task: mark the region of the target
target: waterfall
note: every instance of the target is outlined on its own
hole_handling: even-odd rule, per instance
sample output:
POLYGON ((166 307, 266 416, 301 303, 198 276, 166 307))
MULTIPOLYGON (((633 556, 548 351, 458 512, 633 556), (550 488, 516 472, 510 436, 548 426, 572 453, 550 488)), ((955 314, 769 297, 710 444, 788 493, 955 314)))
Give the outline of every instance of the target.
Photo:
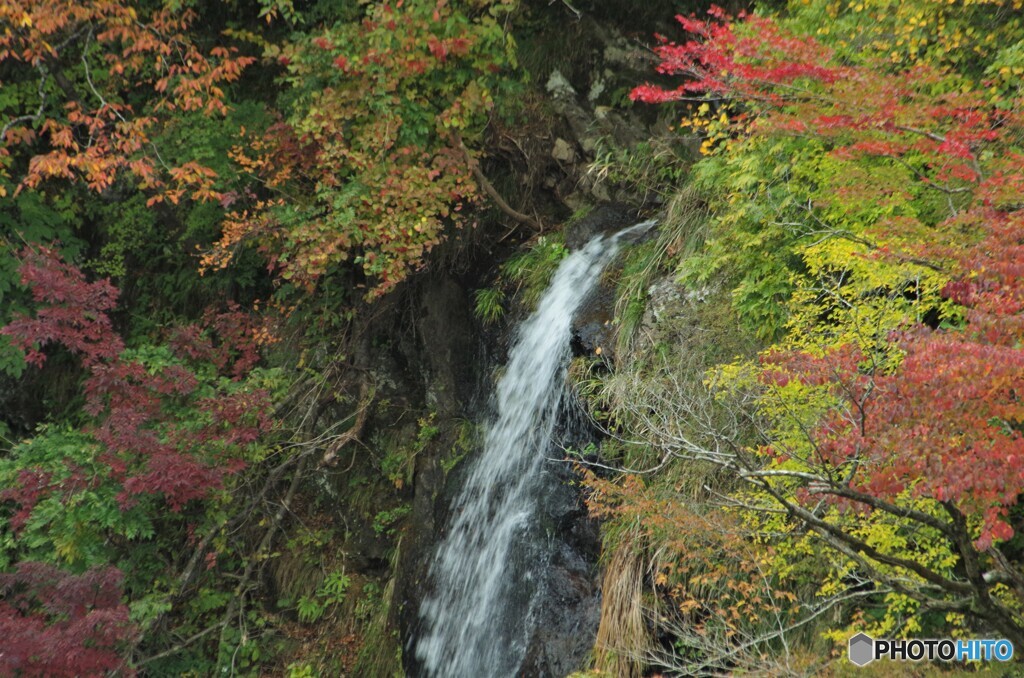
POLYGON ((448 532, 438 548, 429 572, 433 588, 419 608, 420 630, 414 639, 416 658, 427 677, 460 678, 515 675, 525 655, 534 619, 531 614, 541 590, 537 569, 545 564, 545 536, 536 519, 538 505, 544 501, 543 469, 565 387, 565 375, 570 356, 571 322, 577 309, 596 286, 602 271, 615 255, 622 237, 654 225, 646 221, 611 237, 597 236, 582 249, 565 257, 534 313, 520 326, 504 373, 496 386, 496 415, 487 428, 482 453, 473 461, 463 485, 452 504, 448 532))

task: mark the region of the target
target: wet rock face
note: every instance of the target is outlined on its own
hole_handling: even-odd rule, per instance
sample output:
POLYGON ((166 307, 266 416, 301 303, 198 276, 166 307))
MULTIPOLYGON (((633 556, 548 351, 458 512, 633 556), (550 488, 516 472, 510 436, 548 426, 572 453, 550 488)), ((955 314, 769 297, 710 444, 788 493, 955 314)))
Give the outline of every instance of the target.
MULTIPOLYGON (((593 646, 600 616, 600 584, 597 564, 600 548, 599 524, 588 516, 572 466, 560 460, 565 446, 582 449, 595 438, 584 420, 568 411, 560 417, 555 436, 559 442, 546 452, 551 461, 545 463, 543 487, 538 490, 536 524, 536 558, 530 561, 529 589, 541 591, 525 613, 532 621, 524 658, 514 675, 563 677, 585 665, 593 646)), ((425 676, 414 650, 420 623, 418 612, 430 584, 429 569, 437 545, 451 518, 448 507, 468 468, 464 463, 446 475, 439 462, 455 442, 450 431, 443 431, 417 458, 410 524, 404 535, 400 551, 392 613, 393 623, 400 629, 403 667, 407 676, 425 676)), ((417 334, 422 345, 408 363, 420 363, 419 371, 430 380, 435 405, 450 409, 450 414, 481 422, 488 414, 481 400, 468 397, 473 374, 489 374, 499 347, 480 350, 482 338, 475 327, 463 325, 465 312, 468 296, 451 281, 430 283, 417 322, 417 334), (464 346, 451 335, 463 331, 474 339, 464 346)), ((620 216, 593 223, 596 228, 617 229, 619 223, 631 223, 632 217, 620 216)), ((606 294, 594 309, 608 308, 611 297, 606 294)), ((611 316, 593 321, 595 333, 611 316)))
MULTIPOLYGON (((572 348, 574 356, 599 356, 613 362, 617 330, 614 323, 616 298, 614 285, 605 279, 593 294, 582 305, 573 322, 572 348)), ((609 203, 598 206, 570 229, 566 236, 567 245, 571 250, 580 247, 597 235, 615 233, 638 223, 641 219, 636 209, 620 203, 609 203)), ((636 242, 653 236, 654 230, 648 230, 631 237, 631 241, 636 242)))
POLYGON ((568 229, 566 236, 566 246, 571 250, 575 250, 585 246, 595 235, 611 233, 624 229, 640 221, 639 216, 636 209, 620 203, 604 203, 597 206, 589 213, 568 229))
POLYGON ((471 314, 468 295, 453 278, 444 277, 431 280, 426 284, 421 296, 420 312, 417 324, 423 347, 423 353, 427 404, 443 415, 455 412, 459 406, 472 398, 475 381, 473 358, 477 352, 474 323, 471 314))
POLYGON ((538 608, 532 611, 542 622, 528 642, 526 657, 517 675, 527 677, 544 677, 561 678, 583 667, 592 649, 600 618, 600 584, 597 565, 600 549, 600 535, 598 523, 589 517, 578 490, 573 484, 574 474, 566 464, 553 462, 550 477, 550 485, 542 518, 555 547, 549 560, 538 573, 544 595, 538 608))
POLYGON ((611 360, 614 356, 615 337, 614 314, 615 296, 612 287, 604 285, 584 304, 573 323, 573 334, 572 347, 574 356, 602 356, 611 360))
MULTIPOLYGON (((527 642, 526 655, 515 675, 520 678, 561 678, 585 666, 592 650, 600 619, 600 578, 597 564, 600 552, 599 522, 590 518, 579 491, 576 475, 567 463, 552 460, 547 473, 539 522, 549 541, 546 559, 534 562, 532 584, 541 590, 540 603, 528 611, 529 616, 539 622, 527 642)), ((413 638, 419 631, 418 607, 426 592, 429 556, 448 517, 445 509, 460 482, 459 472, 453 473, 446 487, 439 468, 436 473, 423 478, 422 489, 418 486, 414 509, 432 517, 420 523, 422 529, 435 529, 433 540, 416 546, 426 557, 406 567, 401 586, 403 603, 397 611, 403 644, 403 665, 407 676, 426 676, 415 655, 413 638)), ((575 436, 572 446, 582 448, 586 443, 575 436)), ((561 450, 555 446, 549 454, 553 459, 561 455, 561 450)))
MULTIPOLYGON (((418 610, 430 561, 450 500, 447 479, 441 463, 456 443, 457 433, 453 423, 466 416, 480 397, 481 376, 488 368, 488 362, 482 349, 478 325, 472 317, 470 297, 462 284, 450 276, 437 276, 426 279, 418 292, 415 319, 415 341, 409 341, 403 347, 406 378, 409 383, 418 383, 423 392, 417 394, 417 407, 437 413, 440 433, 416 456, 409 523, 403 534, 395 575, 395 593, 390 613, 391 623, 398 630, 403 644, 413 634, 418 623, 418 610)), ((410 664, 411 652, 403 652, 407 675, 419 675, 418 667, 410 664)))

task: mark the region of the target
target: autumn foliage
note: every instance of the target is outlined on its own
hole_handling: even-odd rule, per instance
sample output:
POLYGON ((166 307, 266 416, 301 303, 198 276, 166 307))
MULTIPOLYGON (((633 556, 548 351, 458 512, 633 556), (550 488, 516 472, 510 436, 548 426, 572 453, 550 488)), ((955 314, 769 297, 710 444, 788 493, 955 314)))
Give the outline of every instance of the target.
POLYGON ((481 3, 488 13, 466 14, 448 2, 415 1, 372 5, 361 22, 336 27, 274 52, 304 105, 301 114, 275 126, 264 139, 249 138, 231 154, 242 168, 260 178, 265 191, 240 198, 227 217, 221 239, 202 258, 203 267, 214 270, 226 266, 241 246, 254 243, 269 256, 271 268, 288 280, 310 290, 343 262, 355 266, 357 284, 369 299, 381 296, 426 263, 426 255, 453 231, 469 225, 467 211, 479 198, 465 142, 475 146, 493 105, 492 90, 499 83, 497 76, 511 61, 502 30, 494 18, 510 8, 505 2, 481 3), (300 202, 286 197, 296 190, 308 191, 300 202))
POLYGON ((799 524, 835 552, 841 565, 825 565, 820 595, 841 595, 858 576, 888 593, 878 632, 915 633, 927 624, 976 623, 1021 639, 1020 598, 1001 583, 1018 577, 1006 554, 1020 527, 1017 504, 1024 491, 1024 210, 1019 198, 1024 184, 1024 101, 1008 79, 1022 68, 1016 46, 1001 50, 969 23, 993 9, 981 2, 957 15, 957 31, 986 61, 960 61, 935 50, 891 51, 881 44, 856 55, 844 37, 802 31, 815 7, 797 10, 789 21, 763 16, 730 17, 714 8, 709 18, 677 17, 690 40, 656 46, 660 73, 678 78, 677 86, 642 85, 632 92, 638 102, 686 104, 681 127, 701 136, 704 159, 694 173, 715 194, 716 225, 703 253, 680 265, 684 278, 699 284, 714 274, 729 281, 738 313, 770 344, 757 360, 719 366, 707 378, 719 401, 746 412, 747 447, 725 455, 684 445, 673 453, 725 467, 741 484, 731 501, 766 533, 789 533, 769 559, 784 571, 807 554, 791 525, 799 524), (956 611, 942 622, 927 612, 934 608, 956 611))
POLYGON ((359 431, 342 436, 352 421, 341 416, 322 437, 324 401, 347 404, 349 349, 340 347, 364 302, 382 296, 429 262, 430 251, 457 229, 469 227, 479 194, 470 170, 500 89, 515 60, 506 20, 515 2, 408 0, 389 3, 165 2, 45 1, 0 4, 0 322, 0 566, 2 591, 0 673, 16 675, 95 675, 139 669, 156 674, 262 671, 279 645, 277 617, 315 600, 322 615, 345 591, 320 599, 314 589, 267 607, 262 588, 282 551, 325 548, 324 529, 298 549, 280 549, 281 528, 297 514, 288 497, 307 491, 312 455, 334 454, 359 431), (284 323, 290 340, 317 346, 295 364, 287 350, 270 367, 267 352, 284 323), (278 416, 301 409, 296 431, 283 426, 278 416), (316 387, 287 395, 291 385, 306 381, 316 387))
MULTIPOLYGON (((811 39, 787 36, 770 19, 750 18, 741 38, 726 24, 682 19, 683 26, 700 38, 683 46, 661 46, 662 71, 692 76, 681 88, 753 101, 758 109, 738 116, 744 133, 797 135, 825 140, 834 156, 881 158, 912 164, 920 186, 951 197, 947 214, 935 223, 906 224, 892 217, 864 225, 875 246, 859 255, 879 259, 914 258, 947 270, 948 283, 940 293, 963 307, 965 327, 943 330, 905 324, 888 328, 906 357, 893 373, 875 373, 864 355, 842 350, 819 358, 797 353, 785 358, 793 375, 812 384, 833 381, 853 400, 865 400, 864 422, 843 430, 829 424, 828 446, 843 452, 827 457, 835 465, 860 458, 860 469, 852 480, 889 499, 913 485, 915 493, 954 503, 968 514, 986 516, 980 543, 1012 536, 1010 525, 1000 519, 1024 488, 1019 461, 1024 445, 1019 425, 1023 420, 1024 357, 1018 349, 1024 337, 1024 286, 1020 272, 1024 218, 1006 192, 1016 193, 1021 181, 1021 156, 1015 149, 1024 121, 1013 99, 992 101, 989 92, 972 90, 935 95, 927 87, 942 83, 943 73, 927 63, 891 76, 874 70, 828 66, 831 54, 811 39), (899 230, 932 231, 928 242, 900 242, 899 230)), ((634 96, 662 100, 676 94, 641 88, 634 96)), ((874 200, 868 188, 858 201, 874 200)))
MULTIPOLYGON (((113 0, 100 0, 69 4, 58 2, 8 2, 0 10, 0 21, 13 28, 0 37, 0 62, 34 73, 35 88, 25 83, 26 92, 34 89, 33 111, 6 121, 0 140, 0 178, 8 176, 11 154, 25 146, 33 155, 23 176, 13 177, 20 188, 35 188, 45 181, 57 178, 83 181, 96 192, 110 188, 120 176, 130 176, 152 195, 151 201, 178 201, 186 194, 202 200, 214 199, 213 171, 194 161, 168 167, 153 141, 170 115, 194 111, 207 115, 224 115, 227 110, 224 87, 235 80, 255 58, 238 54, 237 48, 219 46, 203 52, 189 31, 198 18, 193 10, 178 11, 165 6, 148 13, 132 4, 113 0), (140 92, 149 92, 148 102, 140 106, 140 92), (69 71, 66 65, 72 58, 78 61, 69 71)), ((6 187, 0 184, 0 197, 6 193, 6 187)))
MULTIPOLYGON (((108 314, 116 303, 117 292, 108 281, 87 282, 80 270, 60 260, 54 251, 26 251, 21 277, 41 306, 34 317, 17 317, 1 331, 27 352, 29 362, 41 366, 46 358, 41 348, 56 343, 79 357, 89 373, 83 388, 86 399, 84 410, 95 422, 88 430, 106 450, 101 459, 109 468, 108 478, 123 485, 121 501, 127 504, 139 494, 159 494, 174 512, 222 487, 225 477, 244 469, 244 461, 228 456, 234 446, 251 444, 270 428, 267 394, 259 391, 205 396, 198 394, 199 380, 185 364, 170 364, 157 371, 138 361, 122 359, 123 342, 113 330, 108 314), (173 401, 192 398, 205 420, 201 428, 178 428, 168 416, 167 406, 173 401)), ((188 357, 211 360, 220 369, 240 377, 254 366, 258 356, 246 325, 238 325, 243 315, 236 308, 225 315, 210 315, 211 323, 219 331, 220 347, 214 350, 209 338, 190 327, 191 342, 178 341, 188 357)), ((0 496, 18 502, 24 515, 41 495, 41 478, 34 476, 26 487, 6 488, 0 496)))
POLYGON ((4 653, 0 654, 0 670, 6 675, 33 676, 105 676, 114 670, 130 676, 121 653, 134 632, 126 605, 121 602, 122 574, 114 568, 93 568, 80 575, 69 574, 47 564, 27 562, 19 564, 14 572, 0 575, 0 636, 4 653))
POLYGON ((22 561, 14 574, 2 575, 6 598, 1 623, 18 628, 7 634, 2 661, 13 672, 29 675, 101 675, 124 666, 137 638, 121 600, 121 571, 98 564, 110 558, 124 564, 134 587, 152 563, 131 559, 121 548, 132 542, 143 554, 160 543, 153 524, 189 520, 189 538, 203 512, 219 503, 235 478, 248 467, 253 451, 274 428, 268 391, 244 384, 259 359, 258 324, 235 304, 220 312, 209 310, 200 322, 180 329, 167 349, 127 349, 110 321, 119 293, 107 280, 92 281, 50 248, 23 251, 20 277, 38 305, 34 313, 17 316, 2 330, 38 369, 57 353, 77 359, 84 374, 81 386, 85 421, 78 433, 47 426, 12 452, 0 467, 7 481, 0 498, 11 512, 7 525, 12 538, 36 545, 21 552, 27 557, 42 553, 37 548, 51 540, 59 560, 73 568, 91 567, 83 576, 70 575, 47 564, 22 561))
POLYGON ((27 362, 40 367, 45 361, 45 355, 42 351, 48 344, 59 343, 75 354, 81 355, 85 366, 92 367, 103 361, 115 360, 125 346, 114 332, 108 314, 116 305, 119 291, 106 280, 88 282, 81 271, 61 260, 55 251, 48 249, 26 251, 20 270, 22 283, 30 288, 34 300, 41 307, 34 317, 23 316, 15 319, 2 330, 3 334, 13 337, 15 346, 25 351, 27 362))

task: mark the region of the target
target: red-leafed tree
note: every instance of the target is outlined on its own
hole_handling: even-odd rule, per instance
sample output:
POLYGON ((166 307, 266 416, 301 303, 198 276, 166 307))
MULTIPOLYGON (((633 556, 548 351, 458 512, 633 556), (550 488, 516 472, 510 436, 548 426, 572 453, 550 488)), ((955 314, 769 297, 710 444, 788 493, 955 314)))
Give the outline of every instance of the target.
POLYGON ((61 344, 74 354, 81 355, 83 366, 90 367, 117 359, 124 347, 120 337, 115 333, 108 314, 116 307, 119 291, 106 280, 88 282, 80 270, 62 261, 53 249, 25 250, 20 270, 21 282, 31 290, 32 298, 40 307, 34 317, 22 316, 13 320, 0 331, 13 339, 14 345, 26 352, 26 362, 40 367, 45 361, 44 347, 52 343, 61 344))
MULTIPOLYGON (((124 343, 114 331, 108 314, 116 304, 117 290, 106 280, 87 282, 81 271, 61 260, 54 250, 25 251, 20 275, 40 306, 34 317, 19 316, 0 331, 26 352, 28 361, 40 367, 45 361, 44 346, 56 343, 80 358, 88 373, 84 383, 85 411, 95 422, 87 429, 105 448, 103 459, 110 469, 110 479, 123 484, 123 502, 141 494, 160 494, 174 511, 223 487, 225 477, 240 471, 246 463, 234 454, 236 446, 250 444, 270 428, 268 395, 263 391, 199 395, 199 379, 183 364, 169 364, 156 371, 142 362, 123 358, 124 343), (205 421, 201 427, 178 428, 166 408, 175 401, 191 399, 205 421)), ((222 371, 239 378, 252 368, 258 358, 252 321, 234 306, 225 314, 208 313, 207 321, 220 337, 217 348, 195 328, 186 331, 193 339, 177 343, 185 356, 212 361, 222 371)), ((5 490, 6 498, 20 497, 17 488, 5 490)), ((23 497, 21 510, 30 509, 23 497)))
POLYGON ((95 568, 77 576, 42 563, 25 562, 18 564, 14 572, 0 576, 0 673, 10 676, 68 677, 83 676, 106 676, 115 671, 123 675, 135 675, 126 667, 122 652, 134 633, 127 606, 121 602, 122 574, 115 568, 95 568))
POLYGON ((180 330, 169 347, 127 348, 110 320, 119 292, 107 280, 89 281, 82 271, 48 248, 23 251, 20 274, 38 306, 33 313, 18 315, 1 330, 38 370, 56 350, 77 358, 82 367, 83 417, 78 430, 46 425, 0 460, 0 474, 5 480, 0 500, 11 513, 7 526, 14 540, 3 555, 10 561, 52 558, 76 568, 94 568, 78 579, 46 565, 23 562, 1 580, 8 601, 0 611, 0 628, 19 626, 0 660, 16 675, 100 675, 124 668, 156 617, 149 616, 135 633, 127 622, 127 609, 119 603, 122 570, 131 590, 148 589, 162 562, 178 562, 183 572, 167 569, 162 576, 181 583, 162 605, 167 610, 184 598, 182 589, 217 561, 207 516, 229 505, 235 478, 259 457, 256 451, 273 428, 269 393, 246 382, 259 358, 259 336, 266 331, 234 304, 222 312, 209 311, 199 323, 180 330), (182 548, 187 544, 200 549, 195 555, 182 548), (152 558, 160 550, 169 551, 158 561, 152 558), (200 525, 205 532, 203 540, 194 534, 200 525), (96 565, 115 562, 121 570, 96 565))

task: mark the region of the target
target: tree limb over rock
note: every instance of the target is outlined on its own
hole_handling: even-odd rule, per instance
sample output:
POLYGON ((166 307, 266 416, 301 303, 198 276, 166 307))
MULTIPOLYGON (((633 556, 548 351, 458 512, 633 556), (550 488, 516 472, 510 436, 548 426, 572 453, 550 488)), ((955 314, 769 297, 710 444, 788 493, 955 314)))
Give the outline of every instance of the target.
POLYGON ((536 231, 541 233, 544 229, 540 222, 510 206, 497 191, 483 173, 479 166, 479 162, 472 156, 463 142, 461 135, 456 132, 453 136, 453 140, 465 157, 471 171, 483 190, 503 213, 520 223, 524 224, 536 231))

